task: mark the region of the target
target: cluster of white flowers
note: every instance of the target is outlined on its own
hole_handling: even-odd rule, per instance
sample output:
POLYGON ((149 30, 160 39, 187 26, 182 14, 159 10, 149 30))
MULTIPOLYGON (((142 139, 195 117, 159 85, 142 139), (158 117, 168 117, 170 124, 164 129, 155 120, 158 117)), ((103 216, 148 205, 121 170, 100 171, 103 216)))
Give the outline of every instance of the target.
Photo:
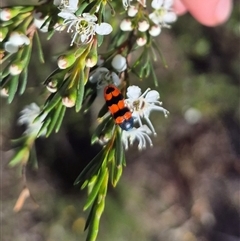
POLYGON ((97 23, 97 19, 98 20, 96 16, 89 13, 85 13, 78 15, 76 15, 76 11, 78 10, 78 1, 76 0, 54 0, 54 4, 58 6, 61 11, 58 15, 59 16, 64 19, 63 24, 63 25, 68 26, 67 31, 68 33, 72 33, 72 37, 71 46, 75 43, 80 44, 86 44, 90 42, 95 34, 103 35, 107 35, 111 33, 112 31, 112 27, 110 24, 103 22, 99 24, 97 23))
POLYGON ((173 0, 152 0, 151 7, 155 10, 148 15, 146 14, 141 14, 142 17, 139 20, 139 14, 138 16, 139 9, 142 9, 142 7, 146 7, 146 1, 141 0, 137 1, 137 3, 133 5, 129 4, 132 2, 129 0, 123 0, 123 5, 127 12, 128 17, 125 19, 123 19, 120 25, 120 29, 123 31, 131 31, 136 28, 140 32, 139 37, 137 40, 137 45, 141 46, 145 45, 147 41, 146 37, 140 35, 148 31, 149 34, 154 37, 158 36, 161 32, 161 27, 170 27, 170 23, 176 22, 177 17, 176 13, 172 10, 173 0), (137 21, 137 26, 136 24, 137 21))
POLYGON ((148 89, 142 94, 141 89, 137 86, 132 85, 128 87, 126 95, 125 103, 131 111, 135 123, 138 123, 139 127, 127 131, 123 130, 122 141, 127 150, 129 145, 133 144, 134 140, 138 140, 139 142, 138 146, 139 150, 146 148, 147 141, 151 147, 152 146, 152 142, 149 136, 152 135, 156 135, 156 132, 152 123, 149 117, 152 111, 159 111, 163 112, 165 117, 168 117, 169 111, 162 107, 161 108, 162 102, 159 101, 160 95, 156 90, 152 90, 148 89), (146 124, 142 124, 142 119, 145 120, 146 124))

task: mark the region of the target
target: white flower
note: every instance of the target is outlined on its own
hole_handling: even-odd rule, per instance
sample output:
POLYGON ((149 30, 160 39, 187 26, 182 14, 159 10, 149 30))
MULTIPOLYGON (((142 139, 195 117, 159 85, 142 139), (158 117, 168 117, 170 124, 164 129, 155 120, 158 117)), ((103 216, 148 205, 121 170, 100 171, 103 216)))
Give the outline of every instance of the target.
POLYGON ((150 137, 148 136, 151 134, 151 130, 145 125, 143 125, 138 128, 135 128, 135 127, 127 131, 123 130, 122 133, 122 142, 126 150, 128 149, 130 143, 131 146, 135 140, 138 140, 139 144, 138 145, 138 149, 141 150, 146 148, 148 142, 151 147, 153 145, 150 137))
POLYGON ((114 72, 110 72, 107 68, 103 67, 98 67, 91 75, 90 73, 89 81, 92 83, 97 83, 97 89, 100 89, 107 85, 112 84, 116 85, 114 86, 119 86, 121 82, 118 75, 114 72))
POLYGON ((84 13, 81 15, 77 16, 73 13, 64 9, 58 14, 58 15, 64 19, 63 25, 69 25, 67 31, 73 33, 71 45, 72 46, 74 42, 78 43, 82 44, 80 43, 86 44, 90 42, 95 34, 96 33, 100 35, 107 35, 111 33, 112 31, 112 26, 109 24, 104 22, 100 24, 97 24, 97 17, 88 13, 84 13))
MULTIPOLYGON (((26 125, 27 127, 25 132, 24 133, 24 134, 29 135, 37 135, 39 131, 42 126, 43 122, 42 122, 46 116, 47 115, 42 115, 39 120, 35 121, 34 121, 36 117, 40 114, 40 109, 37 104, 33 103, 24 108, 20 113, 20 116, 18 120, 18 124, 21 125, 26 125)), ((45 132, 42 132, 41 135, 42 136, 46 134, 46 129, 45 132)))
POLYGON ((177 17, 176 13, 171 9, 173 2, 173 0, 153 0, 151 4, 151 6, 156 10, 150 14, 149 13, 149 17, 156 25, 160 25, 162 27, 169 27, 168 23, 172 23, 172 22, 176 21, 177 17))
POLYGON ((120 54, 118 54, 113 57, 115 58, 113 58, 111 63, 113 68, 117 70, 119 72, 121 72, 127 69, 127 61, 125 57, 120 54))
POLYGON ((141 118, 145 119, 147 123, 154 135, 156 135, 156 133, 154 128, 149 118, 151 111, 156 110, 156 111, 160 111, 164 113, 165 117, 169 114, 168 110, 167 110, 160 106, 162 103, 158 100, 160 97, 159 93, 155 90, 153 90, 147 89, 142 95, 141 93, 141 89, 137 86, 128 86, 127 92, 126 94, 128 98, 125 101, 127 105, 130 109, 132 111, 132 115, 138 122, 141 127, 142 123, 141 118))
POLYGON ((12 32, 8 41, 6 43, 5 41, 4 48, 5 50, 10 53, 16 53, 18 51, 19 47, 25 44, 25 45, 29 45, 30 43, 30 41, 28 37, 22 33, 20 32, 12 32))

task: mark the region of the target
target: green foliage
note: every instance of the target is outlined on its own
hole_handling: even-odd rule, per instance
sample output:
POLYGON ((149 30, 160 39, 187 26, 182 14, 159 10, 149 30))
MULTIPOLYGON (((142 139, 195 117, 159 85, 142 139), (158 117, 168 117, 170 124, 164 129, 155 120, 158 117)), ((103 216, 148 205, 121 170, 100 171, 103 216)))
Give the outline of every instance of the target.
MULTIPOLYGON (((36 87, 42 90, 40 110, 35 108, 32 121, 25 120, 21 123, 27 125, 27 129, 22 138, 16 141, 17 149, 8 166, 13 167, 20 164, 24 168, 30 160, 37 167, 37 161, 34 143, 36 139, 42 137, 46 138, 59 131, 69 108, 73 108, 76 114, 81 115, 89 111, 104 86, 114 83, 125 98, 127 88, 132 84, 133 74, 140 80, 150 79, 154 85, 158 86, 159 82, 153 65, 161 59, 164 68, 168 67, 159 45, 149 31, 139 31, 139 23, 147 20, 149 28, 157 26, 149 17, 148 8, 142 5, 141 1, 137 1, 138 11, 135 16, 129 16, 123 7, 121 18, 128 19, 131 23, 129 31, 123 31, 118 28, 119 24, 118 18, 120 11, 116 11, 122 7, 122 1, 99 0, 89 1, 81 0, 74 11, 68 8, 67 1, 63 1, 57 6, 50 1, 41 1, 36 5, 6 7, 2 9, 8 13, 6 19, 1 19, 1 36, 2 40, 0 53, 2 66, 1 72, 2 78, 0 84, 3 93, 7 94, 7 102, 11 103, 19 95, 27 94, 29 75, 28 76, 29 65, 33 57, 38 56, 40 64, 37 68, 42 69, 46 61, 42 40, 41 32, 45 32, 45 39, 51 41, 54 34, 60 36, 59 32, 63 31, 71 35, 72 41, 68 46, 57 58, 57 67, 43 82, 45 88, 42 89, 42 82, 36 87), (110 37, 106 37, 106 32, 102 34, 97 33, 96 29, 104 22, 107 30, 107 21, 114 28, 110 37), (15 45, 14 49, 7 48, 13 32, 24 42, 15 45), (126 66, 118 69, 112 65, 114 58, 119 55, 124 59, 126 66), (72 14, 70 18, 59 16, 67 13, 72 14), (91 14, 91 21, 84 17, 84 14, 91 14)), ((86 189, 87 197, 83 210, 89 212, 85 227, 88 231, 86 241, 95 241, 99 232, 100 219, 105 207, 106 198, 109 186, 116 187, 122 175, 123 169, 126 165, 125 152, 123 144, 123 131, 114 121, 114 116, 108 115, 108 106, 104 104, 98 114, 98 124, 92 135, 91 144, 100 144, 102 149, 89 163, 79 175, 74 184, 79 185, 81 189, 86 189)), ((206 76, 199 76, 193 86, 188 86, 190 93, 195 93, 191 104, 202 110, 212 111, 212 106, 207 110, 209 103, 217 103, 216 112, 230 109, 228 103, 236 103, 236 91, 232 86, 228 86, 229 91, 225 92, 225 85, 228 80, 226 76, 210 75, 206 76), (199 95, 203 93, 203 100, 199 101, 199 95), (210 86, 204 93, 205 85, 210 86), (219 98, 225 94, 225 98, 219 98)), ((207 39, 199 37, 197 32, 198 41, 187 34, 183 34, 179 39, 183 46, 183 50, 190 55, 204 59, 211 51, 211 47, 207 39), (188 45, 195 45, 190 50, 188 45)), ((142 124, 139 117, 145 118, 144 122, 151 123, 146 113, 142 111, 146 103, 150 106, 149 113, 159 104, 158 109, 162 109, 157 93, 153 91, 149 97, 149 102, 144 102, 140 92, 140 101, 133 102, 133 106, 142 113, 138 115, 140 128, 142 124)), ((147 142, 144 138, 149 135, 146 131, 134 138, 147 142)), ((124 140, 132 144, 134 137, 129 134, 124 140)), ((165 22, 160 27, 169 27, 165 22)), ((129 108, 132 115, 133 110, 129 108)))
MULTIPOLYGON (((115 127, 111 132, 112 136, 110 140, 96 156, 92 160, 85 168, 80 174, 75 181, 75 185, 80 184, 82 189, 87 188, 88 193, 88 197, 86 202, 84 206, 84 210, 91 208, 85 227, 85 229, 89 230, 87 238, 87 241, 92 241, 96 240, 99 228, 99 222, 105 206, 105 199, 109 182, 115 187, 117 184, 122 174, 122 169, 126 164, 125 160, 125 156, 123 148, 121 141, 121 135, 119 127, 115 127)), ((97 131, 99 133, 99 126, 97 131)))

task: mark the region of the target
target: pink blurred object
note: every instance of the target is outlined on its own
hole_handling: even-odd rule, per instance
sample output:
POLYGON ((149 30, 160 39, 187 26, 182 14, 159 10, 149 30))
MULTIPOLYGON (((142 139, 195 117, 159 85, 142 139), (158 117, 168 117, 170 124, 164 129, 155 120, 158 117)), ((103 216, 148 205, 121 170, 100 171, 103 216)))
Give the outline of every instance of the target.
POLYGON ((223 23, 227 21, 231 13, 233 5, 232 0, 179 0, 175 0, 174 3, 174 7, 173 5, 175 12, 179 15, 181 15, 189 11, 192 16, 199 22, 204 25, 213 27, 223 23))

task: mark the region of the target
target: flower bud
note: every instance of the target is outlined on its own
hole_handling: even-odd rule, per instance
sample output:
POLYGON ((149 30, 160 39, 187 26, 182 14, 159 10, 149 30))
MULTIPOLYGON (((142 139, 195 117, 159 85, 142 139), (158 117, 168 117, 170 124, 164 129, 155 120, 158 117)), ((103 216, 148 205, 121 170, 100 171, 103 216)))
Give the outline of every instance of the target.
POLYGON ((138 13, 138 8, 136 6, 130 5, 128 9, 128 15, 129 17, 133 17, 137 15, 136 14, 138 13))
POLYGON ((113 68, 117 70, 118 72, 122 72, 122 71, 126 70, 127 66, 126 58, 119 54, 118 54, 112 59, 112 63, 111 63, 113 68))
POLYGON ((65 69, 73 65, 76 59, 75 55, 74 53, 70 53, 72 54, 64 55, 60 56, 58 59, 58 67, 61 69, 65 69))
POLYGON ((145 37, 139 37, 136 41, 137 45, 140 46, 144 46, 147 42, 147 38, 145 37))
POLYGON ((8 32, 8 28, 6 27, 1 27, 0 32, 0 42, 2 42, 5 38, 6 37, 8 32))
POLYGON ((3 21, 7 21, 11 19, 17 15, 19 14, 19 10, 18 10, 15 8, 4 8, 0 10, 0 19, 3 21))
POLYGON ((95 41, 94 39, 93 45, 89 53, 86 58, 85 63, 86 63, 86 67, 90 67, 90 68, 96 65, 98 61, 97 43, 96 39, 95 41))
POLYGON ((161 32, 161 27, 158 25, 154 25, 150 27, 152 28, 149 29, 149 34, 154 37, 158 36, 161 32))
POLYGON ((86 67, 90 67, 90 68, 94 67, 97 63, 97 56, 90 56, 92 57, 87 57, 85 62, 86 66, 86 67))
POLYGON ((132 23, 130 19, 124 19, 120 24, 120 29, 123 31, 132 31, 133 27, 132 28, 132 23))
POLYGON ((146 20, 142 20, 144 21, 140 21, 138 24, 138 29, 140 32, 144 32, 148 30, 150 25, 146 20))
POLYGON ((0 96, 3 97, 8 97, 9 96, 8 89, 6 88, 4 88, 0 90, 0 96))
POLYGON ((22 61, 16 61, 12 63, 9 68, 9 73, 14 76, 19 75, 22 71, 25 66, 24 65, 22 61))
POLYGON ((48 82, 46 86, 48 90, 52 93, 55 93, 56 92, 58 88, 57 89, 58 81, 56 79, 54 80, 52 80, 48 82))
POLYGON ((63 105, 69 108, 73 107, 75 105, 76 101, 77 90, 73 87, 70 91, 69 89, 69 94, 63 97, 62 100, 63 105))
POLYGON ((15 17, 16 16, 21 13, 24 13, 29 12, 33 10, 33 6, 15 6, 13 7, 0 9, 0 19, 3 21, 8 21, 15 17))

